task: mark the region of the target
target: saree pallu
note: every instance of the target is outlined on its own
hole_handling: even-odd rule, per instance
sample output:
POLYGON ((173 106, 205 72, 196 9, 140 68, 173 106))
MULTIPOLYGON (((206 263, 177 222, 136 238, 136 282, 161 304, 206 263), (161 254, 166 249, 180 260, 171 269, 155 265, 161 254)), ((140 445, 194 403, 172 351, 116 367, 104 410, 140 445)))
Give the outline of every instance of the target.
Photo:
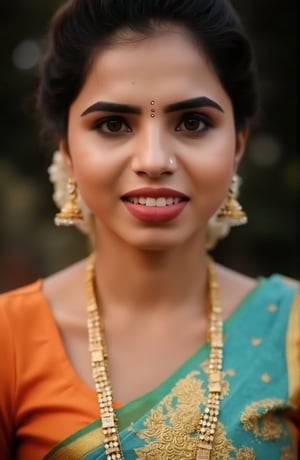
MULTIPOLYGON (((268 279, 262 279, 255 288, 224 323, 224 334, 225 340, 221 408, 212 454, 212 460, 236 459, 241 460, 296 460, 299 429, 300 355, 300 327, 299 298, 296 294, 297 289, 277 274, 268 279)), ((125 460, 183 460, 196 458, 197 442, 196 432, 207 395, 207 384, 209 345, 205 344, 173 374, 154 390, 116 410, 119 423, 120 438, 125 460)), ((100 419, 53 447, 44 460, 106 460, 100 419)))

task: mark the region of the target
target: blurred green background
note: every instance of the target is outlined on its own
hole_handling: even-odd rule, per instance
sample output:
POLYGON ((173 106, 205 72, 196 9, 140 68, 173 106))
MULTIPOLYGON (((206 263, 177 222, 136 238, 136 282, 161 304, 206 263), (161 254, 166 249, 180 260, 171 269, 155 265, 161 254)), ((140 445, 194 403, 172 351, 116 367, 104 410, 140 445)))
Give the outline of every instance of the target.
MULTIPOLYGON (((247 226, 232 230, 231 235, 221 242, 213 253, 218 261, 252 276, 266 276, 273 272, 279 272, 291 277, 300 278, 299 199, 300 170, 298 153, 297 68, 296 52, 297 42, 297 1, 267 0, 234 0, 233 3, 242 16, 253 42, 257 58, 261 97, 261 107, 240 172, 243 178, 240 200, 248 214, 249 222, 247 226)), ((0 7, 0 97, 1 101, 0 174, 0 292, 16 287, 57 270, 87 254, 88 248, 85 238, 74 229, 55 228, 53 221, 55 210, 51 197, 52 193, 47 174, 52 152, 40 139, 40 127, 34 109, 34 99, 37 82, 37 64, 40 54, 42 42, 52 13, 62 0, 1 0, 0 7)))

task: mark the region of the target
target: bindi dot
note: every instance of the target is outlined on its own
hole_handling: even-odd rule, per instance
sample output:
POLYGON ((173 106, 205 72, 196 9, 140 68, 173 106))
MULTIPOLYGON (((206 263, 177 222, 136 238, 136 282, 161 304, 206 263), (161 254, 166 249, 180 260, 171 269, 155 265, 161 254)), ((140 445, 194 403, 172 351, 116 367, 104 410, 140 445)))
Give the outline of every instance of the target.
POLYGON ((153 119, 156 115, 156 110, 154 106, 155 106, 155 102, 153 99, 150 103, 151 107, 151 116, 153 119))

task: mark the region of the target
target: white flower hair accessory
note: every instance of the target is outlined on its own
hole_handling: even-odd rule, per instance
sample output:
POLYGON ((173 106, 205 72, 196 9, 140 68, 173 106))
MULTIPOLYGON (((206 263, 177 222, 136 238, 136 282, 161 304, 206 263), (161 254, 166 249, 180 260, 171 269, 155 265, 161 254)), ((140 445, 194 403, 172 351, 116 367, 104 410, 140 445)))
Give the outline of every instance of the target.
MULTIPOLYGON (((68 199, 68 191, 67 187, 68 181, 68 175, 65 167, 65 163, 62 155, 60 151, 54 151, 52 163, 48 169, 50 181, 53 185, 54 188, 53 199, 57 207, 60 209, 65 205, 68 199)), ((230 222, 224 221, 220 222, 217 217, 219 210, 223 204, 220 207, 208 222, 207 232, 206 247, 208 250, 214 248, 218 240, 227 236, 231 227, 230 222)), ((83 223, 75 223, 79 230, 88 235, 91 240, 94 241, 94 234, 93 215, 82 198, 79 192, 78 197, 78 203, 82 211, 84 218, 83 223)), ((235 194, 238 195, 239 187, 241 181, 239 177, 235 184, 235 194)))
MULTIPOLYGON (((68 187, 68 177, 63 156, 60 151, 54 151, 52 162, 48 170, 50 181, 53 185, 54 190, 53 197, 54 202, 59 209, 62 209, 67 202, 69 198, 68 187)), ((78 204, 82 212, 84 218, 82 222, 76 222, 76 227, 82 232, 92 237, 92 214, 79 193, 78 194, 78 204)))

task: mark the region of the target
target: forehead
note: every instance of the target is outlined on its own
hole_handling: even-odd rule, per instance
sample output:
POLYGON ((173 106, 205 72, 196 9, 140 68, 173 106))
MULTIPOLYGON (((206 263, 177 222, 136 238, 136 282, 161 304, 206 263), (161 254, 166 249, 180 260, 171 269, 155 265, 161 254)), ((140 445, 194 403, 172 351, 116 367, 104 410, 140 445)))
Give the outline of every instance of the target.
POLYGON ((213 67, 203 49, 195 44, 188 34, 179 28, 174 30, 168 30, 150 37, 127 34, 126 39, 120 35, 112 45, 100 51, 95 55, 84 84, 78 98, 87 98, 94 99, 98 97, 103 100, 130 102, 140 104, 144 99, 149 103, 149 98, 168 102, 175 99, 184 99, 201 95, 215 98, 228 99, 224 91, 221 83, 213 67))

